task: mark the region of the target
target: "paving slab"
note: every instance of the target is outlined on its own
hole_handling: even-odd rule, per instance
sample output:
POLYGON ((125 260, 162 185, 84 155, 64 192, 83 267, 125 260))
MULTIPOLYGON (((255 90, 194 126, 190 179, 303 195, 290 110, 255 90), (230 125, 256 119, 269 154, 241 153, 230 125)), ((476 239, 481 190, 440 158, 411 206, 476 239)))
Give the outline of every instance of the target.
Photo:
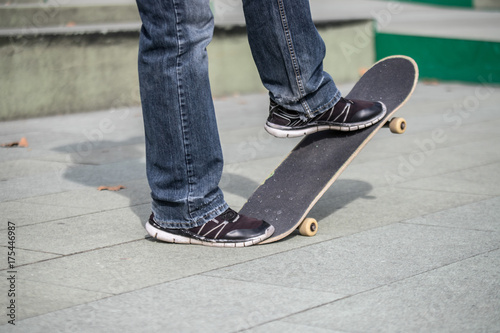
POLYGON ((52 172, 45 173, 43 176, 34 175, 6 180, 1 183, 0 201, 8 201, 57 193, 74 190, 82 189, 86 187, 94 187, 116 185, 128 181, 146 178, 143 159, 139 160, 128 160, 100 166, 101 165, 73 164, 57 168, 52 172))
POLYGON ((498 196, 500 191, 498 185, 500 181, 498 171, 500 168, 500 162, 493 163, 465 169, 449 173, 443 175, 433 176, 416 180, 411 180, 398 186, 410 189, 418 189, 437 190, 452 193, 464 193, 494 196, 498 196))
POLYGON ((454 228, 460 228, 474 230, 479 230, 499 232, 500 230, 500 222, 498 218, 498 214, 500 211, 500 199, 498 196, 493 198, 450 209, 412 219, 409 223, 428 225, 442 226, 454 228))
POLYGON ((15 178, 10 180, 4 181, 0 184, 0 202, 12 201, 23 198, 39 196, 48 194, 74 190, 82 188, 85 186, 75 183, 66 181, 59 176, 59 170, 52 174, 47 174, 43 177, 35 176, 19 178, 15 178))
MULTIPOLYGON (((422 189, 449 191, 449 188, 455 188, 458 192, 465 191, 460 186, 459 179, 462 175, 474 182, 474 169, 483 170, 482 168, 488 165, 495 165, 500 160, 500 153, 487 137, 489 129, 486 134, 468 135, 467 130, 462 133, 451 134, 444 132, 438 136, 430 132, 422 132, 418 134, 386 137, 379 133, 381 138, 374 138, 356 158, 340 177, 354 178, 369 182, 374 186, 405 186, 402 184, 413 184, 410 188, 417 188, 420 181, 427 184, 422 186, 422 189), (430 179, 445 179, 453 176, 457 182, 451 182, 447 184, 443 181, 438 181, 435 185, 430 179), (371 172, 366 172, 367 167, 371 172), (436 142, 433 138, 439 138, 436 142)), ((481 175, 476 175, 477 180, 482 176, 483 182, 478 183, 476 191, 469 193, 488 194, 487 190, 481 193, 480 186, 486 185, 494 191, 494 185, 486 184, 488 177, 488 172, 481 175)), ((495 179, 496 175, 491 175, 491 180, 495 179)), ((477 127, 477 133, 482 132, 477 127)))
MULTIPOLYGON (((17 227, 34 224, 41 222, 56 220, 81 215, 88 212, 88 209, 81 207, 65 207, 41 204, 30 202, 9 201, 0 203, 0 210, 2 213, 4 219, 8 221, 15 221, 17 227)), ((0 230, 7 230, 7 223, 0 225, 0 230)))
MULTIPOLYGON (((100 213, 90 214, 74 217, 17 228, 17 247, 23 249, 35 251, 45 251, 56 254, 67 255, 128 242, 144 238, 144 230, 140 219, 129 207, 122 209, 108 210, 100 213), (102 231, 109 228, 110 233, 102 231), (127 220, 127 224, 122 222, 127 220)), ((142 210, 147 214, 150 208, 149 204, 142 210)))
MULTIPOLYGON (((340 237, 388 225, 417 217, 487 199, 489 196, 484 196, 454 193, 445 193, 437 191, 424 191, 385 187, 386 188, 376 188, 368 192, 339 193, 332 189, 332 194, 320 201, 311 211, 309 216, 320 220, 318 234, 330 238, 340 237)), ((347 181, 344 185, 350 185, 347 181)))
POLYGON ((353 235, 328 241, 246 263, 205 273, 206 275, 245 281, 258 281, 278 286, 292 286, 306 289, 327 291, 347 295, 356 294, 385 285, 486 252, 498 249, 500 245, 500 234, 485 231, 467 230, 405 224, 394 224, 353 235))
MULTIPOLYGON (((149 186, 146 179, 140 179, 136 180, 124 180, 121 182, 104 182, 100 185, 109 186, 123 185, 125 188, 118 191, 107 191, 105 190, 99 191, 97 186, 83 189, 46 195, 23 199, 19 203, 38 205, 44 205, 50 207, 68 208, 70 210, 74 208, 78 208, 85 213, 88 214, 146 204, 151 202, 149 186)), ((43 221, 50 221, 49 218, 43 221)))
MULTIPOLYGON (((34 140, 39 146, 50 147, 54 145, 54 140, 49 136, 53 133, 63 133, 68 136, 71 135, 80 136, 80 138, 85 139, 87 134, 95 134, 97 139, 97 130, 100 130, 104 140, 108 136, 113 136, 114 138, 135 136, 144 133, 143 128, 137 125, 142 125, 141 110, 139 107, 130 107, 126 108, 115 108, 108 110, 98 110, 93 112, 72 114, 71 117, 67 116, 55 116, 48 118, 30 118, 19 121, 1 122, 2 136, 10 135, 16 137, 20 134, 26 134, 31 133, 40 135, 40 140, 34 140)), ((71 139, 66 141, 72 143, 71 139)))
MULTIPOLYGON (((186 245, 180 246, 156 242, 150 238, 144 230, 134 234, 142 239, 127 241, 113 245, 111 237, 106 243, 93 249, 25 266, 19 267, 20 275, 26 279, 81 289, 90 290, 106 293, 119 294, 198 274, 216 269, 254 260, 273 254, 310 245, 327 239, 320 236, 312 238, 297 237, 285 243, 239 249, 203 248, 201 252, 199 247, 186 245)), ((83 247, 85 245, 74 245, 73 247, 83 247)), ((54 300, 60 296, 56 292, 54 300)))
POLYGON ((469 259, 438 268, 380 288, 363 293, 284 319, 287 322, 300 324, 306 322, 312 326, 349 332, 420 332, 424 331, 441 332, 497 332, 500 327, 499 305, 500 301, 500 251, 496 250, 475 256, 469 259))
POLYGON ((62 163, 41 161, 25 159, 19 159, 11 161, 0 162, 0 178, 4 181, 11 179, 27 177, 42 175, 48 172, 52 172, 66 167, 67 165, 62 163))
POLYGON ((83 332, 94 331, 120 332, 124 331, 140 331, 147 327, 148 332, 198 332, 202 326, 204 332, 234 332, 295 313, 333 301, 342 296, 326 292, 312 292, 297 288, 275 287, 257 282, 245 282, 202 276, 195 276, 142 290, 48 314, 44 316, 43 322, 39 322, 36 318, 25 320, 17 325, 20 329, 32 332, 61 331, 83 332), (186 304, 187 299, 196 300, 186 304), (90 317, 81 314, 88 314, 90 317))
MULTIPOLYGON (((422 153, 426 157, 437 153, 438 149, 456 147, 466 143, 484 141, 492 137, 490 136, 497 133, 492 133, 480 131, 479 125, 476 126, 477 130, 475 133, 472 129, 468 133, 467 138, 457 133, 450 131, 445 128, 434 128, 423 130, 415 128, 413 120, 402 115, 412 127, 402 135, 395 135, 383 128, 358 155, 351 165, 358 165, 375 161, 379 162, 383 160, 388 160, 411 154, 418 154, 422 153)), ((393 162, 387 162, 388 165, 393 162)))
POLYGON ((288 140, 272 137, 267 133, 263 127, 263 121, 259 126, 225 132, 221 136, 221 141, 226 143, 223 146, 223 151, 225 158, 225 163, 228 164, 250 161, 258 159, 262 159, 268 157, 281 156, 284 158, 295 146, 301 140, 298 138, 293 138, 288 140))
MULTIPOLYGON (((11 258, 15 258, 15 262, 16 266, 20 266, 56 258, 61 256, 56 253, 51 253, 45 250, 41 251, 25 250, 26 249, 17 248, 15 251, 15 256, 11 256, 11 258)), ((9 260, 8 262, 9 252, 10 252, 7 246, 1 246, 0 249, 1 254, 0 255, 1 264, 0 269, 1 271, 5 271, 9 269, 9 260)))
POLYGON ((300 333, 304 332, 313 333, 348 333, 343 331, 329 329, 325 328, 310 326, 306 322, 300 324, 296 323, 292 323, 281 321, 274 321, 267 324, 260 325, 244 331, 242 332, 249 333, 258 333, 279 332, 300 333))
MULTIPOLYGON (((109 294, 67 287, 35 281, 20 279, 16 279, 16 287, 18 291, 16 299, 17 305, 16 321, 31 317, 35 317, 41 314, 55 311, 80 304, 89 302, 111 296, 109 294), (54 299, 54 294, 60 296, 54 299)), ((0 332, 27 332, 18 326, 14 327, 9 325, 0 327, 0 332)), ((0 275, 1 279, 0 286, 2 290, 6 290, 7 277, 10 275, 2 271, 0 275)), ((8 323, 9 317, 4 315, 0 317, 0 326, 8 323)), ((0 302, 3 309, 8 305, 8 300, 5 296, 0 302)))
POLYGON ((489 141, 481 141, 479 142, 472 142, 455 146, 439 148, 433 151, 429 150, 423 150, 418 146, 411 147, 409 151, 393 159, 393 164, 396 168, 385 173, 385 179, 392 185, 396 185, 408 181, 431 176, 437 176, 482 166, 498 162, 499 158, 497 146, 489 144, 489 141))

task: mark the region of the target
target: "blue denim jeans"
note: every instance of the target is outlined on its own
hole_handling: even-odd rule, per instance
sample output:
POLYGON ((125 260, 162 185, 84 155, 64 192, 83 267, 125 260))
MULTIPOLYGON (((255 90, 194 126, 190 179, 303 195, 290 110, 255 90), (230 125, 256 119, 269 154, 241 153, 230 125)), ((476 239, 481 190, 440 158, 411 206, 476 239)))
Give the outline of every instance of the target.
MULTIPOLYGON (((152 209, 156 219, 162 226, 172 228, 189 228, 201 225, 225 211, 228 206, 218 185, 222 174, 223 162, 208 74, 208 61, 206 48, 212 39, 214 23, 208 0, 136 0, 143 24, 140 37, 138 65, 146 142, 146 167, 153 202, 152 209)), ((322 62, 325 55, 325 46, 312 21, 308 0, 243 0, 248 37, 253 56, 263 84, 269 91, 270 97, 279 104, 301 113, 306 117, 311 117, 332 107, 340 98, 340 94, 331 77, 323 71, 322 62)))

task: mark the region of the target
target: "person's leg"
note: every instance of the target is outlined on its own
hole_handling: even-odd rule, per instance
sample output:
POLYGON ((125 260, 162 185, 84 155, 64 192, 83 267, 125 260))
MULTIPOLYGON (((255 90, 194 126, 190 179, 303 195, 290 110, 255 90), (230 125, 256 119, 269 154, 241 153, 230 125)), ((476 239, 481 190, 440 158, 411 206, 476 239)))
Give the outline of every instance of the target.
POLYGON ((385 115, 385 106, 378 102, 351 101, 343 99, 331 76, 323 70, 323 61, 326 52, 325 45, 313 23, 308 0, 243 0, 249 42, 255 62, 264 86, 269 90, 271 100, 270 115, 266 124, 266 130, 273 135, 283 137, 303 135, 326 129, 341 130, 358 130, 376 123, 385 115))
POLYGON ((254 59, 264 86, 269 90, 272 100, 288 109, 305 113, 309 117, 319 114, 331 107, 340 99, 341 95, 330 75, 323 70, 323 61, 326 51, 325 45, 312 20, 310 11, 309 0, 243 0, 244 9, 249 41, 254 59))
POLYGON ((189 228, 199 226, 228 209, 218 185, 222 173, 223 159, 218 134, 208 75, 208 66, 206 48, 211 40, 213 32, 213 19, 208 0, 191 0, 187 1, 165 0, 161 1, 147 0, 136 0, 143 24, 140 39, 139 62, 139 77, 145 129, 147 162, 147 173, 153 200, 153 211, 156 220, 170 228, 189 228))
POLYGON ((229 209, 218 186, 222 174, 223 162, 208 74, 208 65, 206 48, 211 40, 213 32, 213 19, 208 0, 136 0, 143 24, 141 31, 138 65, 146 142, 146 160, 147 174, 153 200, 152 209, 153 213, 145 226, 149 234, 163 241, 178 243, 191 243, 218 246, 249 246, 270 237, 275 229, 263 221, 242 216, 229 209))

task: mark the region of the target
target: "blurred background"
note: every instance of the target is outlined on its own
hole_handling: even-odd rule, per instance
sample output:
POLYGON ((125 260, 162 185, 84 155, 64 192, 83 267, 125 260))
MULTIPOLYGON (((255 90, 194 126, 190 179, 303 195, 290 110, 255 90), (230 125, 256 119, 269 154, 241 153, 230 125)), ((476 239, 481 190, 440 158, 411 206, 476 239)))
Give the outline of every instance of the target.
MULTIPOLYGON (((137 72, 137 55, 140 20, 134 0, 0 0, 0 121, 47 115, 111 109, 140 105, 137 72)), ((355 82, 376 60, 392 54, 404 54, 415 58, 420 67, 421 79, 433 84, 441 80, 474 83, 500 83, 500 0, 427 0, 387 1, 365 0, 310 0, 313 17, 327 46, 326 68, 338 83, 355 82)), ((215 15, 216 26, 213 40, 209 47, 211 80, 214 97, 229 96, 263 91, 248 45, 240 0, 211 0, 211 7, 215 15)))

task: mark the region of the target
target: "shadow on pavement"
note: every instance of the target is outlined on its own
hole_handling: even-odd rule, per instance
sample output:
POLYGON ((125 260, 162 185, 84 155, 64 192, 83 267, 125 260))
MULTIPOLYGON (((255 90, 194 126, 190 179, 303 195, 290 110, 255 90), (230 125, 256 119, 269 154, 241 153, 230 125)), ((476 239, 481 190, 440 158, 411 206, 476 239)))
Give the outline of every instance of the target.
MULTIPOLYGON (((149 187, 146 178, 144 156, 144 137, 139 136, 123 141, 102 141, 91 146, 83 142, 57 147, 55 151, 69 154, 68 161, 72 163, 70 167, 66 168, 62 176, 67 180, 90 187, 96 188, 96 198, 100 193, 97 188, 104 185, 110 186, 123 185, 126 189, 117 191, 116 195, 125 196, 128 200, 130 209, 136 215, 143 226, 149 215, 149 207, 144 207, 151 202, 149 187)), ((359 198, 371 198, 367 195, 372 189, 371 184, 357 180, 345 179, 338 179, 323 196, 312 210, 309 215, 320 221, 325 219, 340 209, 359 198)), ((223 192, 233 194, 246 199, 250 197, 253 191, 261 184, 243 175, 225 172, 221 184, 223 192)))

